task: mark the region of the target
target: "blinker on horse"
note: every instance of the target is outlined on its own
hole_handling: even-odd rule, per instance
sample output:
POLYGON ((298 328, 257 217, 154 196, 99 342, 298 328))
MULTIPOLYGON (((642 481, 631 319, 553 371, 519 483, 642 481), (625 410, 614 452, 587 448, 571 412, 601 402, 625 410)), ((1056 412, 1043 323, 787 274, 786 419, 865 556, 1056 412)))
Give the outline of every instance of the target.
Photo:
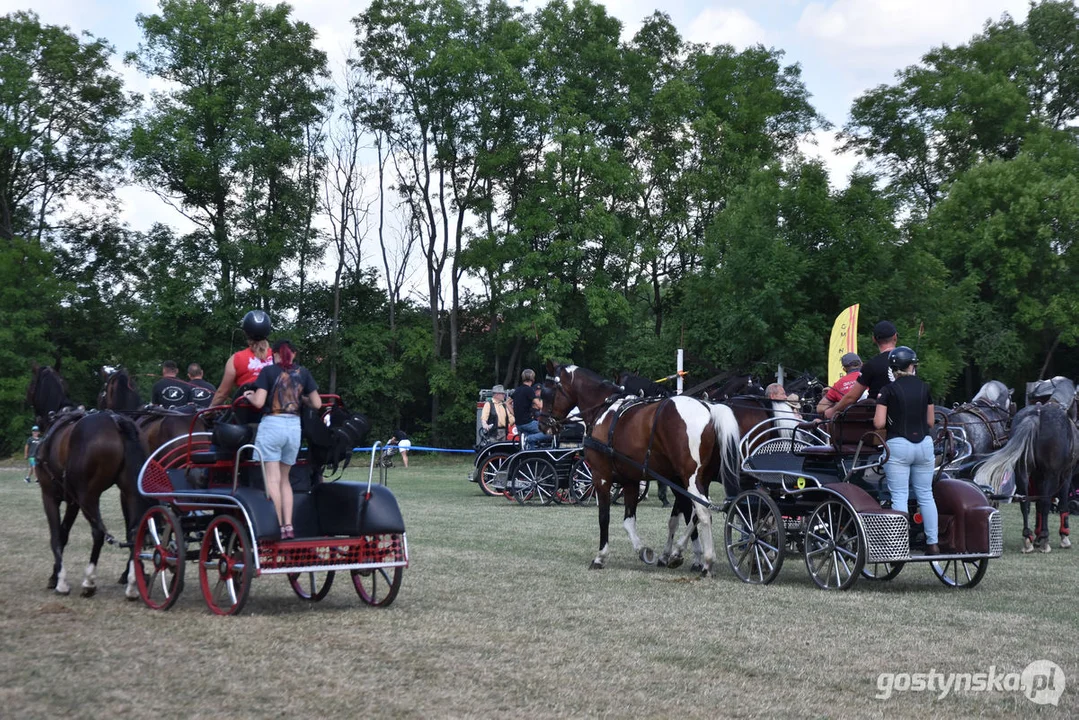
POLYGON ((727 487, 737 487, 739 467, 737 425, 730 409, 683 396, 644 401, 623 397, 620 388, 590 370, 572 365, 557 366, 549 360, 543 394, 544 416, 561 423, 575 406, 586 423, 585 457, 591 469, 599 506, 600 548, 590 567, 596 570, 605 567, 609 552, 609 526, 612 483, 622 485, 625 510, 623 525, 638 556, 647 563, 655 553, 641 541, 636 528, 636 511, 640 480, 669 480, 677 498, 668 523, 668 541, 658 564, 676 568, 683 562, 682 555, 695 530, 699 531, 701 544, 699 566, 703 574, 710 574, 715 555, 708 492, 712 480, 719 477, 727 487), (693 519, 676 542, 675 536, 682 518, 692 507, 693 519))

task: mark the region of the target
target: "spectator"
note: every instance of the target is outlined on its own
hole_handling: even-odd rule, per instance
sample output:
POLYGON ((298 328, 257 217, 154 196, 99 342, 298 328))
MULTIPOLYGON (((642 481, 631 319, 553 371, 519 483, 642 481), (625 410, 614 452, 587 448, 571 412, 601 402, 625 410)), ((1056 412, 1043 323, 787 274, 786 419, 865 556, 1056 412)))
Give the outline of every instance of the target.
POLYGON ((27 461, 27 474, 24 480, 28 485, 33 477, 36 483, 36 475, 35 471, 36 465, 36 450, 42 439, 40 433, 40 428, 36 424, 32 428, 31 435, 27 440, 24 447, 24 457, 27 461))
POLYGON ((178 378, 178 366, 174 361, 168 360, 162 363, 162 378, 156 382, 152 389, 151 403, 166 408, 175 408, 185 406, 191 403, 188 385, 178 378))
POLYGON ((200 365, 196 363, 190 363, 187 369, 187 375, 189 382, 189 392, 191 403, 201 410, 209 406, 216 391, 216 387, 203 378, 203 371, 200 365))
POLYGON ((404 467, 408 469, 408 450, 411 446, 411 441, 409 435, 401 429, 397 429, 386 443, 390 445, 397 445, 404 467))
POLYGON ((481 416, 482 425, 489 439, 498 440, 506 440, 508 429, 515 421, 512 407, 507 403, 505 390, 502 385, 495 385, 493 389, 493 397, 484 406, 481 416))
POLYGON ((773 383, 767 386, 765 393, 767 398, 772 401, 773 417, 782 419, 776 421, 775 426, 780 437, 791 438, 795 427, 801 419, 801 413, 797 410, 798 404, 798 395, 789 395, 781 384, 773 383))

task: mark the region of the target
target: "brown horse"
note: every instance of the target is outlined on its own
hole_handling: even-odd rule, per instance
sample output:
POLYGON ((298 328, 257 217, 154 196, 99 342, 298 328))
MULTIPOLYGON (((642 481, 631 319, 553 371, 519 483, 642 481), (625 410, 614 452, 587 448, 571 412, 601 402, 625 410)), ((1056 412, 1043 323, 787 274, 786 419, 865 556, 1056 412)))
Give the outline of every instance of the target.
MULTIPOLYGON (((52 368, 40 368, 35 365, 27 397, 37 416, 51 420, 44 439, 38 448, 37 476, 50 529, 50 540, 55 565, 48 585, 62 595, 70 592, 63 561, 63 553, 72 526, 80 509, 90 525, 93 541, 90 562, 85 571, 82 584, 84 597, 96 593, 96 568, 104 540, 114 541, 107 532, 100 513, 100 495, 114 484, 119 488, 128 539, 138 517, 136 478, 146 456, 133 421, 111 412, 86 413, 80 410, 57 414, 57 397, 62 396, 61 405, 70 406, 62 378, 52 368), (67 503, 62 521, 60 515, 61 503, 67 503)), ((126 593, 129 598, 138 596, 136 587, 129 581, 126 593)))
POLYGON ((148 455, 173 439, 194 432, 204 432, 207 428, 201 417, 197 418, 191 413, 143 405, 140 394, 123 367, 107 372, 104 386, 99 396, 99 407, 124 414, 134 419, 148 455))
POLYGON ((654 552, 643 544, 637 533, 635 516, 640 480, 661 477, 671 481, 677 498, 668 525, 668 543, 659 563, 677 568, 694 529, 698 529, 703 543, 702 574, 710 574, 714 553, 708 492, 712 479, 722 477, 724 484, 737 485, 739 440, 736 422, 729 408, 681 396, 650 402, 635 402, 620 395, 622 389, 589 370, 572 365, 557 366, 548 361, 543 395, 544 419, 548 426, 560 424, 575 406, 586 423, 585 456, 590 467, 599 504, 600 544, 591 568, 603 569, 609 554, 609 526, 612 483, 622 485, 625 513, 623 524, 639 557, 647 563, 654 558, 654 552), (676 543, 674 538, 684 509, 692 506, 696 518, 676 543))

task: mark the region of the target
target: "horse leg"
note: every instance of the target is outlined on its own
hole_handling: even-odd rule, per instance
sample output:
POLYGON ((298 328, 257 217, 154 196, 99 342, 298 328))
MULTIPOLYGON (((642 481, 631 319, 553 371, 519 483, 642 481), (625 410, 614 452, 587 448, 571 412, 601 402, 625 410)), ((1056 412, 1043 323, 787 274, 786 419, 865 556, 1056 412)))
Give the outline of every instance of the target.
POLYGON ((639 483, 629 482, 624 487, 624 500, 625 510, 623 526, 630 538, 633 548, 642 562, 651 565, 656 564, 656 556, 653 549, 644 545, 637 532, 636 523, 636 509, 638 501, 639 483))
POLYGON ((675 492, 675 499, 668 522, 668 535, 667 542, 657 564, 662 567, 677 568, 683 564, 682 548, 676 546, 675 541, 676 535, 683 517, 688 526, 690 521, 691 511, 691 504, 681 495, 675 492))
POLYGON ((1036 534, 1035 545, 1040 552, 1045 553, 1049 553, 1051 549, 1049 541, 1049 534, 1048 525, 1051 501, 1049 498, 1040 498, 1036 505, 1036 534))
MULTIPOLYGON (((66 580, 66 574, 63 564, 63 555, 64 543, 61 538, 66 539, 66 533, 63 532, 60 517, 60 501, 53 497, 51 491, 51 483, 44 483, 42 486, 43 504, 50 532, 50 544, 54 557, 54 567, 48 583, 48 589, 54 589, 59 594, 65 595, 70 593, 70 587, 66 580)), ((68 511, 74 505, 69 502, 68 511)))
POLYGON ((84 578, 82 582, 82 597, 92 597, 96 592, 96 568, 107 533, 100 516, 99 497, 87 492, 80 502, 83 508, 83 514, 91 526, 92 538, 92 547, 90 561, 84 572, 84 578))
POLYGON ((1022 553, 1027 554, 1033 552, 1033 534, 1029 527, 1029 521, 1030 501, 1020 501, 1020 508, 1023 519, 1023 544, 1022 553))
POLYGON ((1060 548, 1067 549, 1071 548, 1069 521, 1069 499, 1071 488, 1071 483, 1066 481, 1062 483, 1058 498, 1058 506, 1060 514, 1060 548))
POLYGON ((598 478, 593 479, 597 499, 600 536, 599 551, 589 568, 597 571, 604 568, 610 551, 609 544, 609 528, 611 497, 610 482, 604 478, 598 478))

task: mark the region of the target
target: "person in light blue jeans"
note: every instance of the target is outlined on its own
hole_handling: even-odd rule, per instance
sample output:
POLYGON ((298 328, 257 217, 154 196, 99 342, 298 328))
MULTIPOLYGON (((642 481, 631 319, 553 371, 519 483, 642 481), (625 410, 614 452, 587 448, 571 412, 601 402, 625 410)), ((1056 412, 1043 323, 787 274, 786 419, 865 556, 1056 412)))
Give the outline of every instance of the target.
POLYGON ((878 397, 874 425, 879 429, 887 429, 887 440, 890 456, 884 467, 893 509, 907 513, 909 492, 912 487, 919 505, 926 537, 926 555, 939 554, 938 535, 938 514, 932 490, 932 480, 934 472, 934 456, 933 443, 929 433, 935 419, 933 402, 927 385, 915 375, 918 361, 914 350, 900 345, 889 352, 889 365, 896 379, 882 389, 878 397))

